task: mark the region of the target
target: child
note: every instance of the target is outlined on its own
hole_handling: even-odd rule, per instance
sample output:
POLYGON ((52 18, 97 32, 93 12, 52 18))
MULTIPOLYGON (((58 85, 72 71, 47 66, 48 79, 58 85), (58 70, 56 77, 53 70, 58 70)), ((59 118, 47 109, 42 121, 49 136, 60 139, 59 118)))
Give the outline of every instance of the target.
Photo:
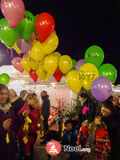
POLYGON ((109 136, 104 123, 102 121, 101 123, 101 118, 100 116, 96 116, 94 120, 90 125, 87 120, 84 122, 79 131, 79 133, 77 143, 79 145, 81 145, 81 148, 91 148, 91 153, 89 155, 86 153, 81 151, 80 155, 81 155, 82 160, 90 160, 88 159, 97 160, 106 160, 109 154, 111 149, 110 144, 109 136))
MULTIPOLYGON (((62 139, 62 144, 65 145, 74 146, 72 147, 76 146, 76 137, 74 133, 73 128, 72 121, 70 120, 66 120, 64 124, 66 129, 63 131, 63 135, 61 139, 62 139)), ((77 156, 76 152, 70 152, 69 155, 68 159, 71 160, 69 159, 73 159, 77 160, 77 156)))
POLYGON ((25 117, 24 121, 25 120, 23 124, 22 124, 18 133, 18 138, 20 142, 21 146, 21 148, 23 148, 25 153, 26 159, 27 160, 32 160, 33 156, 33 145, 35 144, 37 136, 37 126, 39 119, 40 115, 40 111, 37 107, 37 101, 38 103, 37 96, 35 93, 29 93, 26 97, 25 102, 26 100, 26 104, 23 107, 19 112, 19 114, 21 114, 25 117))

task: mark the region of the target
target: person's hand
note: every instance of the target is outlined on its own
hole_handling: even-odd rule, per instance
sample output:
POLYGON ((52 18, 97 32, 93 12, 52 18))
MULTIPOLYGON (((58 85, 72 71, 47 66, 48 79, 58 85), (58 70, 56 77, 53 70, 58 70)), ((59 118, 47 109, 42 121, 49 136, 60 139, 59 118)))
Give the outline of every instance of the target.
POLYGON ((8 118, 10 119, 6 119, 3 123, 3 128, 6 130, 8 130, 11 124, 12 120, 13 119, 8 118))
POLYGON ((25 117, 27 117, 29 114, 29 109, 27 109, 21 114, 25 117))

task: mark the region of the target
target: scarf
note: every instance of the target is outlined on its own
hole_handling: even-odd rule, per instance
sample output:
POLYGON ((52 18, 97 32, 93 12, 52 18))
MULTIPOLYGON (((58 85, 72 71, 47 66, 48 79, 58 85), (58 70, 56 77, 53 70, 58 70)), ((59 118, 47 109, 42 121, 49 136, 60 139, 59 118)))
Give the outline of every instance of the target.
POLYGON ((5 113, 3 114, 6 114, 9 110, 11 106, 8 102, 7 104, 2 104, 4 105, 0 104, 0 110, 5 113))

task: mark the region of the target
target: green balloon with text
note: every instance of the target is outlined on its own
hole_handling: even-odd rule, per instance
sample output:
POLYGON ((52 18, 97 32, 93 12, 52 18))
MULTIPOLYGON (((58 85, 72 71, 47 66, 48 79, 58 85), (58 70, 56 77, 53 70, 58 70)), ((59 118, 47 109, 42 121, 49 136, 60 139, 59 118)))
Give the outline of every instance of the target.
POLYGON ((116 68, 111 64, 107 63, 102 65, 101 65, 99 69, 99 76, 101 77, 105 77, 109 79, 112 83, 114 83, 117 77, 117 72, 116 68))
POLYGON ((86 62, 86 63, 90 63, 94 64, 97 68, 103 63, 104 59, 104 52, 102 48, 98 46, 94 45, 92 46, 91 46, 87 49, 85 53, 84 58, 86 62))

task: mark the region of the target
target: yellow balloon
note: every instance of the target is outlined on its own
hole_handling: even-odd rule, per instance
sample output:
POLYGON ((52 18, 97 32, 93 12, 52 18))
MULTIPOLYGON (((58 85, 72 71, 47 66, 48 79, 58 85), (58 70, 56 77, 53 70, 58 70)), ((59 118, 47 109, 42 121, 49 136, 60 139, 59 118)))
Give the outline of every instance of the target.
POLYGON ((69 72, 66 77, 66 81, 68 86, 73 92, 78 93, 80 90, 82 86, 82 84, 79 78, 79 72, 75 70, 73 70, 69 72))
POLYGON ((82 85, 86 90, 90 90, 91 88, 92 83, 98 76, 99 78, 99 74, 98 70, 95 65, 91 64, 92 63, 88 63, 84 64, 80 67, 79 72, 79 77, 82 83, 82 85))
POLYGON ((43 82, 44 82, 48 79, 50 75, 47 73, 45 77, 42 79, 40 80, 43 82))
POLYGON ((50 56, 45 57, 44 62, 44 67, 45 69, 49 75, 53 75, 57 68, 58 64, 58 58, 55 56, 50 55, 50 56))
POLYGON ((20 49, 18 47, 16 43, 15 43, 12 48, 20 55, 22 53, 20 49))
POLYGON ((29 62, 29 57, 23 57, 21 60, 21 64, 24 70, 28 73, 31 69, 31 67, 29 65, 28 60, 29 62))
POLYGON ((42 43, 42 49, 44 54, 46 55, 51 53, 56 50, 57 47, 59 42, 58 35, 57 37, 56 33, 53 32, 47 39, 46 41, 42 43))
POLYGON ((61 56, 60 52, 53 52, 51 56, 53 56, 57 57, 58 61, 59 60, 61 56))
POLYGON ((59 62, 59 67, 63 74, 64 73, 65 74, 69 72, 72 67, 72 61, 71 57, 67 55, 64 55, 60 57, 59 62))
POLYGON ((39 41, 35 41, 33 44, 33 45, 29 53, 29 54, 33 60, 37 61, 41 61, 43 59, 44 55, 42 50, 42 46, 40 42, 39 41))
POLYGON ((38 40, 34 40, 32 43, 32 48, 34 46, 37 41, 38 40))
POLYGON ((39 65, 39 63, 38 62, 33 60, 33 59, 30 58, 28 62, 28 63, 32 70, 37 70, 39 65))
POLYGON ((44 68, 43 65, 39 64, 38 68, 36 72, 36 73, 41 80, 45 78, 43 77, 46 77, 47 73, 44 68))

